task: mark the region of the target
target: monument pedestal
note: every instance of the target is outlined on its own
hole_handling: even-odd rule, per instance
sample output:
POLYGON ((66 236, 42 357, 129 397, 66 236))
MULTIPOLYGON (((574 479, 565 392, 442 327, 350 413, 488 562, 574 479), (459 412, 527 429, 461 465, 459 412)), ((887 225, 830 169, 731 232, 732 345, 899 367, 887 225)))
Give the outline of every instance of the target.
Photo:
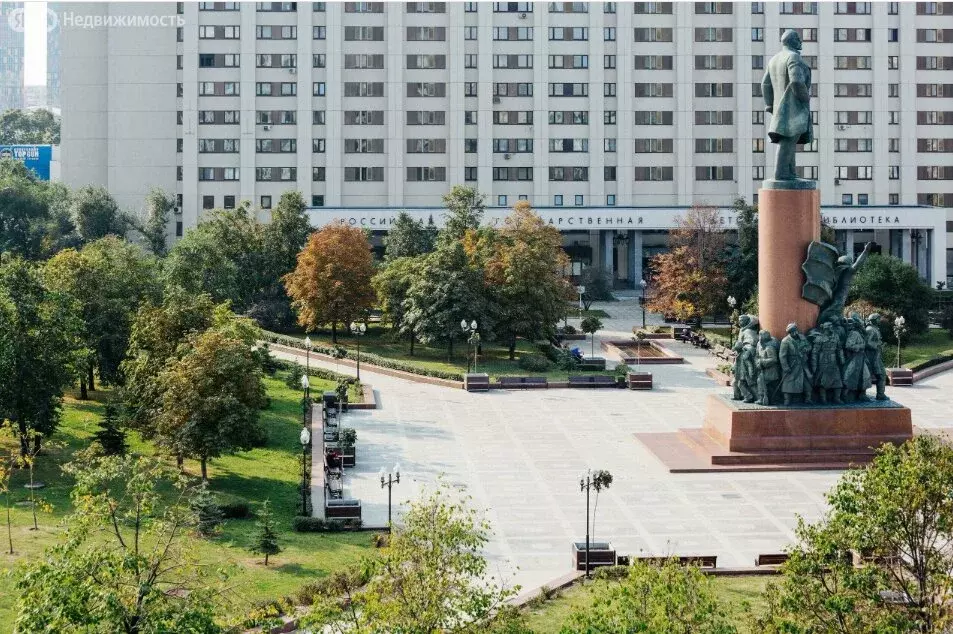
POLYGON ((726 395, 709 395, 704 425, 701 429, 683 429, 675 433, 635 435, 673 472, 810 470, 843 469, 869 462, 883 443, 899 444, 911 438, 913 430, 910 410, 893 401, 876 401, 824 406, 761 406, 732 400, 726 395))
POLYGON ((809 243, 820 240, 820 198, 818 189, 781 189, 762 187, 758 193, 758 230, 759 246, 758 269, 758 316, 762 328, 767 330, 780 341, 784 337, 786 325, 794 321, 802 333, 814 327, 819 311, 819 307, 801 298, 804 275, 801 268, 809 243))

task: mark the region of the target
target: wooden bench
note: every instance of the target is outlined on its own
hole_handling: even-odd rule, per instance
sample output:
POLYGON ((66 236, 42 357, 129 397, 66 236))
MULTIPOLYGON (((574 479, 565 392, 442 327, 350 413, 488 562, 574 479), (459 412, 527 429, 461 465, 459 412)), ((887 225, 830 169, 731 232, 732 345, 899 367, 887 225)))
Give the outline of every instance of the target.
POLYGON ((469 392, 476 391, 488 391, 490 387, 489 375, 482 373, 472 373, 464 375, 464 389, 469 392))
POLYGON ((582 361, 581 360, 577 368, 584 371, 589 370, 605 370, 606 366, 606 362, 605 358, 595 357, 584 357, 582 361))
POLYGON ((569 375, 569 387, 591 388, 606 387, 616 387, 617 383, 614 376, 606 375, 569 375))
POLYGON ((889 368, 887 371, 890 386, 912 386, 914 377, 913 371, 907 368, 889 368))
POLYGON ((759 554, 755 560, 755 566, 776 566, 784 564, 788 560, 789 556, 783 553, 774 553, 772 554, 759 554))
POLYGON ((510 389, 539 389, 548 387, 548 381, 546 377, 528 376, 506 376, 498 378, 498 383, 500 387, 510 389))
POLYGON ((627 380, 628 388, 632 390, 651 390, 653 387, 653 377, 651 373, 643 372, 634 373, 627 374, 627 380))
POLYGON ((676 556, 672 557, 636 557, 635 559, 646 564, 660 566, 671 560, 675 560, 680 566, 696 566, 700 568, 712 569, 716 568, 717 560, 717 556, 676 556))
POLYGON ((329 519, 356 519, 360 520, 362 517, 362 509, 360 500, 354 499, 330 499, 325 502, 325 517, 329 519))

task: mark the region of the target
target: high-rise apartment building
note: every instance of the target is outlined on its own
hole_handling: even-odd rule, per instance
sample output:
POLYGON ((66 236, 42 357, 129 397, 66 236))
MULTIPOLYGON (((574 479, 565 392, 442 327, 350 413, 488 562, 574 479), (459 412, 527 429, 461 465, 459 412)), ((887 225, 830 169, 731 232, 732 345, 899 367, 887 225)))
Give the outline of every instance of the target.
POLYGON ((0 6, 0 110, 24 108, 24 11, 22 2, 13 2, 1 1, 0 6))
POLYGON ((61 107, 60 100, 61 70, 60 65, 60 59, 59 14, 67 5, 56 2, 47 2, 47 55, 46 78, 46 105, 49 109, 58 111, 61 107))
POLYGON ((699 202, 726 208, 739 196, 751 202, 774 161, 759 87, 766 60, 778 50, 784 28, 800 30, 804 56, 814 70, 815 142, 797 155, 802 176, 818 180, 825 215, 835 226, 844 249, 869 240, 917 265, 930 281, 947 280, 947 221, 953 217, 953 2, 342 2, 180 2, 63 4, 77 15, 112 17, 102 29, 71 28, 60 19, 63 77, 63 179, 72 184, 98 183, 108 186, 125 206, 137 208, 152 185, 179 195, 178 232, 197 224, 205 210, 251 201, 263 218, 287 189, 298 189, 311 204, 316 225, 337 219, 383 230, 400 208, 429 219, 450 185, 470 183, 486 194, 489 206, 504 208, 526 198, 562 231, 576 265, 599 264, 613 270, 620 283, 637 283, 644 259, 664 247, 664 233, 680 210, 699 202), (132 27, 122 19, 169 15, 181 18, 181 26, 132 27))

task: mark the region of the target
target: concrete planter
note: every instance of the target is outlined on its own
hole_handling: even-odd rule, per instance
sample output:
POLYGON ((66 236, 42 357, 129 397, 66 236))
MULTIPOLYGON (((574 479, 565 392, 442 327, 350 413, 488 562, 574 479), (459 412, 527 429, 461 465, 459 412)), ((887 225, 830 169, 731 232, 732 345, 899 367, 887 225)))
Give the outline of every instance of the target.
POLYGON ((886 371, 889 384, 896 387, 901 386, 912 386, 914 379, 914 374, 912 370, 907 368, 887 368, 886 371))
POLYGON ((651 373, 647 372, 636 371, 634 372, 628 372, 626 379, 627 387, 631 390, 651 390, 653 387, 653 377, 651 373))
POLYGON ((469 392, 478 391, 488 391, 490 387, 489 375, 484 373, 469 373, 464 375, 464 389, 469 392))
MULTIPOLYGON (((590 542, 589 547, 589 570, 601 566, 612 566, 616 565, 616 552, 609 542, 590 542)), ((586 570, 586 545, 584 541, 582 542, 573 542, 572 547, 572 563, 575 570, 586 570)))

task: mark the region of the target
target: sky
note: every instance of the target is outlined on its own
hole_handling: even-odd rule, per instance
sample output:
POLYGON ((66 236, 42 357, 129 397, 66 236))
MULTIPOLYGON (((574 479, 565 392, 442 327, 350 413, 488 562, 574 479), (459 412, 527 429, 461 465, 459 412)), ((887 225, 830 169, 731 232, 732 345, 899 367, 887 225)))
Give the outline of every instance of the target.
POLYGON ((25 6, 25 35, 24 40, 25 52, 25 85, 45 85, 46 81, 47 34, 46 27, 47 23, 46 16, 46 2, 36 2, 26 1, 25 6))

